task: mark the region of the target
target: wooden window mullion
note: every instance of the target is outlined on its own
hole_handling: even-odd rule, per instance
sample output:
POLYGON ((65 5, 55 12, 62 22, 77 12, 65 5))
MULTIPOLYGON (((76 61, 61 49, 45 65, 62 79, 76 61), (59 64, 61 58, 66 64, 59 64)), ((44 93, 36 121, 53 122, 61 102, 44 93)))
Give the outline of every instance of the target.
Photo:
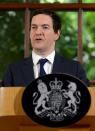
POLYGON ((25 30, 24 43, 24 58, 28 57, 29 56, 30 44, 30 37, 29 39, 30 35, 30 11, 27 7, 25 10, 25 30))
MULTIPOLYGON (((77 47, 78 45, 77 51, 78 61, 81 63, 83 63, 83 48, 82 35, 82 11, 84 11, 80 8, 79 7, 78 14, 78 43, 77 47)), ((78 3, 81 4, 82 4, 82 0, 78 0, 78 3)))
POLYGON ((78 61, 81 63, 83 63, 83 49, 82 36, 82 9, 79 9, 78 14, 78 47, 77 51, 78 61))

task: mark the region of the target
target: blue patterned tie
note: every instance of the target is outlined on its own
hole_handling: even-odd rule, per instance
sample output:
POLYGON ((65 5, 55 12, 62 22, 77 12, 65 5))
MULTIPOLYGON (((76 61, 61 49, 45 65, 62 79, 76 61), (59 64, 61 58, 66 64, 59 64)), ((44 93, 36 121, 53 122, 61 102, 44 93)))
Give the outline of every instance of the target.
POLYGON ((40 66, 40 70, 39 75, 40 76, 46 75, 46 73, 44 69, 44 64, 49 60, 45 59, 40 59, 39 62, 40 66))

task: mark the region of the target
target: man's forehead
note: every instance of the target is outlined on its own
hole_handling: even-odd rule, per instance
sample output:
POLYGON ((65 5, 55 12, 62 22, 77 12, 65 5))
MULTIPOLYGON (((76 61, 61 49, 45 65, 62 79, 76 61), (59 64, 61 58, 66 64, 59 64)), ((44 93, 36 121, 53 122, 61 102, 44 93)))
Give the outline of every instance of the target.
POLYGON ((32 24, 39 24, 37 23, 41 24, 39 23, 44 24, 48 24, 48 25, 53 23, 52 20, 52 18, 48 15, 43 14, 39 14, 35 16, 33 16, 31 23, 32 24))

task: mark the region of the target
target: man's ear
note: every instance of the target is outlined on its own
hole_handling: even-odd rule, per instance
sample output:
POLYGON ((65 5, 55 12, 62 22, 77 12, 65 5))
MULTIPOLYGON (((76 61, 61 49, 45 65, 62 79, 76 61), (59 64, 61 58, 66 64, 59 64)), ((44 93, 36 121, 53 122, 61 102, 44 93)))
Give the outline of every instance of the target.
POLYGON ((55 41, 59 39, 61 31, 60 33, 60 30, 57 30, 59 31, 55 33, 55 41))
POLYGON ((29 37, 31 40, 31 28, 29 31, 29 37))

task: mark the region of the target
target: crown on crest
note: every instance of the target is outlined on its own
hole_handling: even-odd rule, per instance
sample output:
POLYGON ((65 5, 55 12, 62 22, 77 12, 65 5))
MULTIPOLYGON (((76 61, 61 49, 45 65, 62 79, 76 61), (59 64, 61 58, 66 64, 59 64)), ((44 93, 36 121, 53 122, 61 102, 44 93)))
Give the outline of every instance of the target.
POLYGON ((61 89, 63 85, 62 81, 58 80, 57 79, 56 77, 54 81, 50 81, 50 83, 49 84, 51 89, 54 90, 60 90, 61 89))

